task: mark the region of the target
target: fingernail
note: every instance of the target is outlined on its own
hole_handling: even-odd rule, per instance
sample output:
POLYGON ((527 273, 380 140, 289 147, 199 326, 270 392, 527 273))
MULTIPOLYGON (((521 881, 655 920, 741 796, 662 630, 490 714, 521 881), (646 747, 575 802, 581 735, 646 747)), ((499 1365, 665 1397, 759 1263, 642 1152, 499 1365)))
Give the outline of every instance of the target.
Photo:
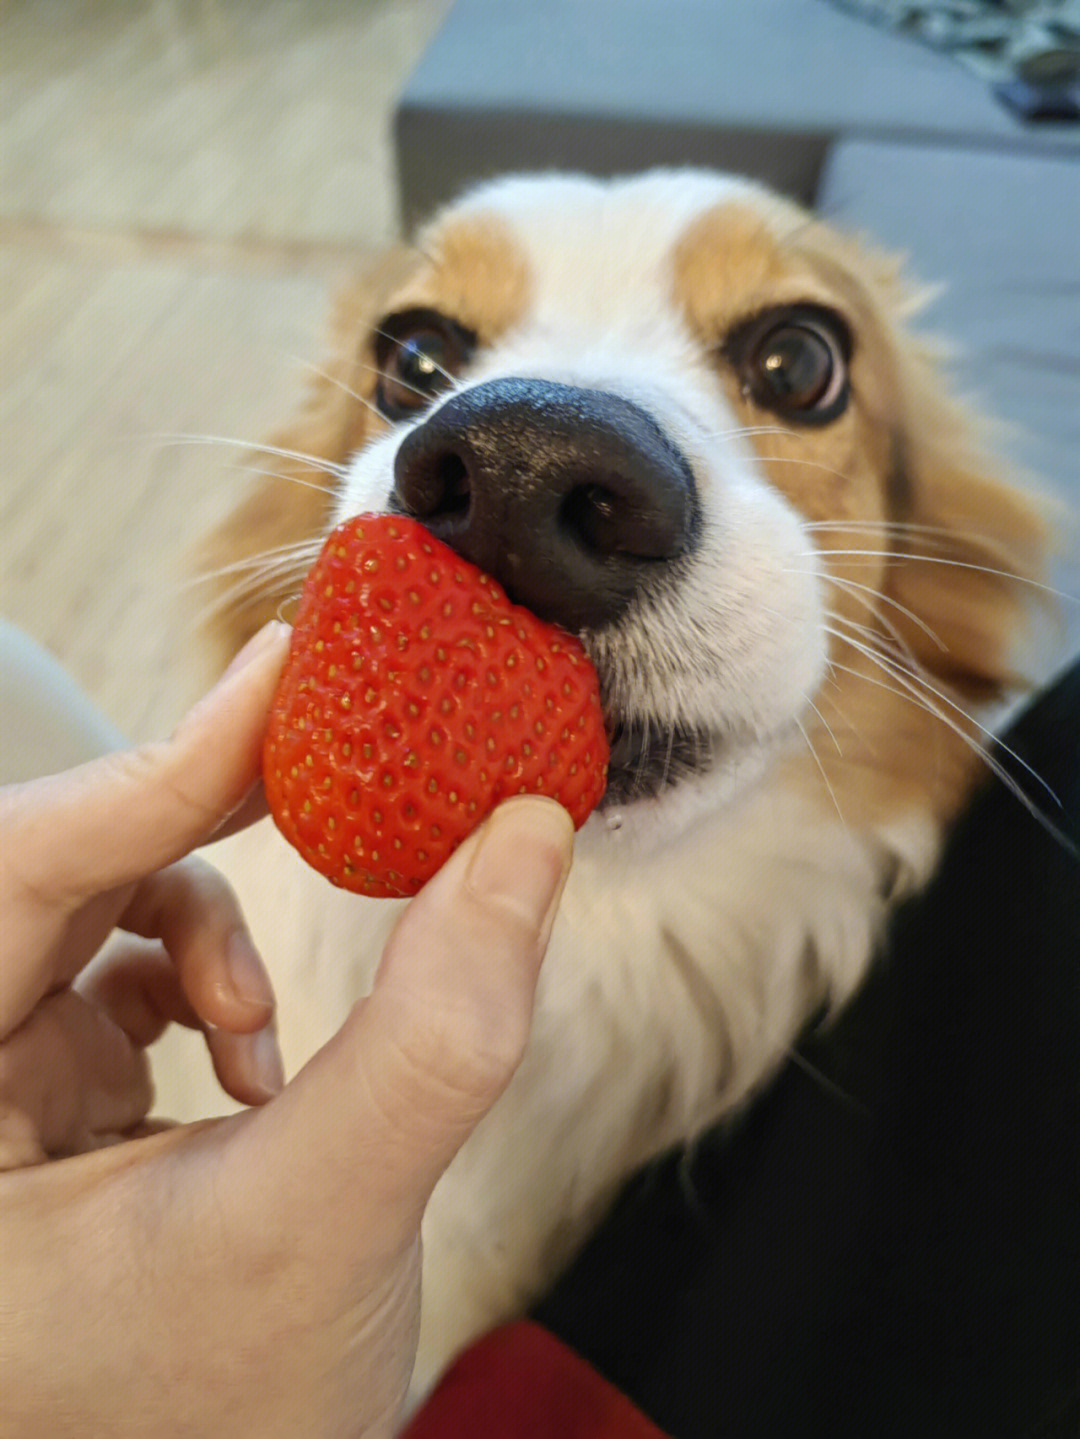
POLYGON ((554 801, 538 797, 512 799, 495 810, 480 832, 477 846, 466 872, 465 885, 481 900, 511 909, 540 931, 545 928, 559 900, 571 862, 573 845, 573 824, 567 812, 554 801))
POLYGON ((234 930, 229 936, 226 946, 226 960, 228 976, 237 998, 247 1005, 273 1009, 275 1002, 272 986, 264 966, 248 934, 243 930, 234 930))
POLYGON ((269 1097, 279 1094, 285 1085, 284 1065, 275 1033, 269 1025, 250 1036, 249 1060, 251 1080, 269 1097))
POLYGON ((230 678, 239 673, 271 649, 280 645, 282 638, 290 633, 289 626, 279 621, 271 621, 254 634, 232 660, 222 675, 222 680, 230 678))

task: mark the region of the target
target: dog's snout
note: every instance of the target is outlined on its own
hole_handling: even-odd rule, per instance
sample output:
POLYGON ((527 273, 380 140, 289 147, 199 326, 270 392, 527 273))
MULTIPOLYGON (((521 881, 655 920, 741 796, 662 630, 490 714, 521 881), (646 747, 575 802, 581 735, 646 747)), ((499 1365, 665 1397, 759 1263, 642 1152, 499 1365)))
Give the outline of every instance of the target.
POLYGON ((394 505, 421 519, 436 535, 501 582, 513 599, 571 630, 596 628, 615 618, 656 564, 683 555, 691 543, 696 506, 693 476, 686 458, 645 410, 616 394, 532 379, 504 378, 472 387, 453 397, 403 439, 395 460, 394 505))

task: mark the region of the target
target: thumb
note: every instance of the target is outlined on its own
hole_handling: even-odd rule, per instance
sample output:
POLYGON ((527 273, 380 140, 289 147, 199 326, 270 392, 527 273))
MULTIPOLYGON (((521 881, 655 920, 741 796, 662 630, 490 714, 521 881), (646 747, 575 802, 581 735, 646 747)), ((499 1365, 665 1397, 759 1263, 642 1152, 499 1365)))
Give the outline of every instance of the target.
POLYGON ((141 878, 164 867, 210 839, 255 783, 269 708, 286 655, 290 631, 284 624, 270 623, 248 644, 214 687, 186 715, 169 739, 109 754, 66 772, 9 788, 0 795, 0 822, 4 841, 26 889, 48 901, 73 904, 141 878))
POLYGON ((17 1025, 52 987, 68 983, 107 937, 122 912, 124 887, 171 863, 211 837, 252 790, 259 773, 261 745, 269 708, 287 652, 289 627, 271 623, 245 648, 215 687, 183 719, 170 739, 110 754, 63 773, 0 789, 0 1035, 17 1025), (68 921, 91 901, 76 930, 68 921))
POLYGON ((349 1214, 351 1231, 396 1246, 413 1236, 433 1187, 455 1154, 512 1077, 527 1043, 539 970, 571 859, 574 828, 568 814, 553 801, 532 797, 508 800, 456 852, 405 911, 386 948, 371 995, 355 1008, 343 1028, 274 1102, 251 1120, 293 1131, 262 1142, 283 1145, 291 1164, 274 1166, 302 1204, 324 1214, 349 1214))

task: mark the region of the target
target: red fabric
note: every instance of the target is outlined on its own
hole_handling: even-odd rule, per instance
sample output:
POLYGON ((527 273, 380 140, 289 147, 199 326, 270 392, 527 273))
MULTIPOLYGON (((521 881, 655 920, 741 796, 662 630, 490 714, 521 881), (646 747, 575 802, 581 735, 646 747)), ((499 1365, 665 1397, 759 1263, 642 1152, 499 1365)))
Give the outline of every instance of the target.
POLYGON ((486 1336, 464 1353, 452 1366, 405 1432, 405 1439, 521 1439, 666 1439, 662 1432, 619 1391, 549 1331, 530 1321, 518 1321, 486 1336))

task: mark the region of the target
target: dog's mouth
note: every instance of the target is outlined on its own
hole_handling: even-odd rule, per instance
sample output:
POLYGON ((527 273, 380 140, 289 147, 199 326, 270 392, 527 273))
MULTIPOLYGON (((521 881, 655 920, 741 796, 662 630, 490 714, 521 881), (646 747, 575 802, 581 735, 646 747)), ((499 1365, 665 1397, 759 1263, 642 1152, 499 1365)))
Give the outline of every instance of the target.
POLYGON ((678 725, 673 726, 646 719, 630 721, 609 718, 607 725, 610 748, 607 787, 600 807, 655 797, 685 779, 705 772, 714 762, 720 741, 716 735, 707 731, 678 725))

